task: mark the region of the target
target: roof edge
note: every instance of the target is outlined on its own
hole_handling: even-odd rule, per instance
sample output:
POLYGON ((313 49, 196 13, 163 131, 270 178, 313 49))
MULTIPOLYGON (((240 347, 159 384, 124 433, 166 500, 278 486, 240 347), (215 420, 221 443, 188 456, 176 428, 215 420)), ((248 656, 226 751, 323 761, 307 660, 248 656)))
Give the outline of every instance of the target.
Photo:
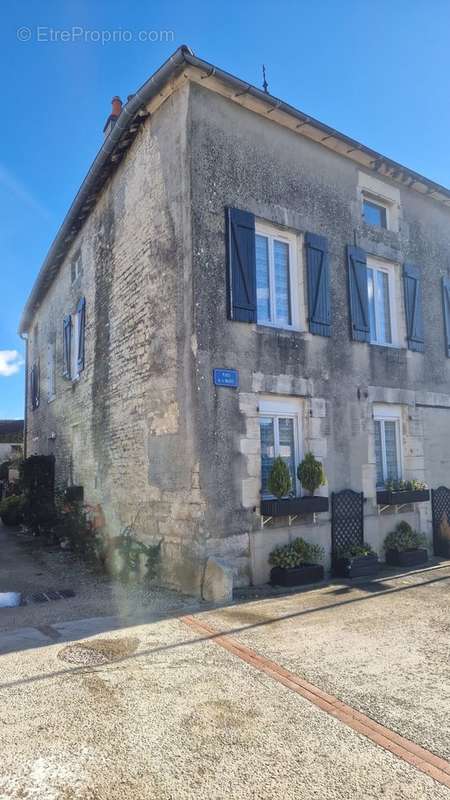
POLYGON ((450 200, 450 189, 439 184, 385 156, 297 109, 272 95, 197 57, 187 45, 181 45, 145 83, 138 90, 123 107, 114 127, 103 143, 76 195, 54 239, 35 281, 20 320, 19 333, 22 334, 28 331, 34 313, 63 260, 76 234, 73 232, 82 212, 87 216, 95 200, 94 190, 104 168, 120 140, 140 111, 162 88, 168 79, 187 65, 203 70, 206 77, 215 77, 234 87, 239 94, 249 94, 266 103, 272 103, 276 109, 284 112, 315 128, 324 133, 325 137, 333 137, 349 145, 350 150, 357 150, 370 156, 375 163, 380 162, 395 171, 400 171, 414 182, 419 182, 428 187, 430 192, 437 192, 450 200))

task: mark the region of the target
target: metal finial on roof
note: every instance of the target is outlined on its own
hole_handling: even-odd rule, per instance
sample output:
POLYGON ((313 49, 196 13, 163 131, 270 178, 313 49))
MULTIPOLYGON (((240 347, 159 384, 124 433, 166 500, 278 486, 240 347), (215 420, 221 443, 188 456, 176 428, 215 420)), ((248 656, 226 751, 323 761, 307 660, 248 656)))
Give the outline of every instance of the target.
POLYGON ((268 83, 266 79, 266 71, 264 63, 262 66, 263 74, 263 88, 264 92, 268 94, 268 83))

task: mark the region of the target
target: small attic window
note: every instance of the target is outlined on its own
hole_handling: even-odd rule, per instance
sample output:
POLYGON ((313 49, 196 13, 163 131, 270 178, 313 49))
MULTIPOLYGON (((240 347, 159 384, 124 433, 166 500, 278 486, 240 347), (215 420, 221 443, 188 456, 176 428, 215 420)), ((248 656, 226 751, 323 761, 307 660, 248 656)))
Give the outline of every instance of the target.
POLYGON ((385 229, 388 227, 388 217, 386 205, 367 198, 363 198, 363 207, 362 209, 364 221, 369 224, 375 226, 385 229))
POLYGON ((73 285, 78 278, 82 273, 82 267, 81 252, 76 255, 72 261, 71 266, 71 282, 73 285))

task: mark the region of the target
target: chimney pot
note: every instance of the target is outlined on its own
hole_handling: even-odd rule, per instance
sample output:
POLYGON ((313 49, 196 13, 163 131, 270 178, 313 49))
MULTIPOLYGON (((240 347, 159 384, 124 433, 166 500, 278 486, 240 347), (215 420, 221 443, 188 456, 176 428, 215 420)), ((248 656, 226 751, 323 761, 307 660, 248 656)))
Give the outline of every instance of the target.
POLYGON ((111 115, 117 117, 120 115, 122 108, 122 102, 120 97, 116 96, 115 95, 112 99, 112 110, 111 115))

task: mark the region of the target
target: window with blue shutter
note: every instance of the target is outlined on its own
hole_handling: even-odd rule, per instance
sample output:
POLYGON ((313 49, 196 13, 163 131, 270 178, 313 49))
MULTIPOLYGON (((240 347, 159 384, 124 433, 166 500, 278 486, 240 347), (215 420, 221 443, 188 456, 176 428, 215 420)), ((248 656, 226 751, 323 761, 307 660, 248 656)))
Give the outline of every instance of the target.
POLYGON ((358 247, 349 245, 347 249, 348 273, 350 309, 351 332, 352 338, 357 341, 366 342, 370 342, 370 327, 368 293, 367 262, 365 251, 358 247))
POLYGON ((85 359, 85 317, 86 313, 85 311, 86 303, 84 297, 79 300, 77 307, 78 324, 77 327, 78 332, 77 355, 77 361, 78 373, 84 369, 85 359))
POLYGON ((331 336, 331 309, 328 243, 327 238, 311 233, 305 233, 307 273, 309 329, 311 333, 324 336, 331 336))
POLYGON ((444 321, 445 343, 446 355, 450 358, 450 277, 442 277, 442 287, 443 307, 444 321))
POLYGON ((422 307, 422 298, 421 271, 417 266, 410 264, 404 264, 404 269, 403 271, 404 281, 405 310, 408 348, 415 351, 424 352, 424 337, 422 307))
POLYGON ((34 410, 38 408, 40 403, 40 383, 39 362, 35 362, 31 368, 30 373, 30 393, 32 409, 34 410))
POLYGON ((227 232, 228 315, 231 320, 250 323, 256 322, 257 318, 256 307, 256 263, 255 240, 255 217, 251 213, 232 208, 226 208, 227 232))
POLYGON ((63 376, 70 379, 71 373, 71 341, 72 323, 71 316, 69 315, 63 319, 63 376))

